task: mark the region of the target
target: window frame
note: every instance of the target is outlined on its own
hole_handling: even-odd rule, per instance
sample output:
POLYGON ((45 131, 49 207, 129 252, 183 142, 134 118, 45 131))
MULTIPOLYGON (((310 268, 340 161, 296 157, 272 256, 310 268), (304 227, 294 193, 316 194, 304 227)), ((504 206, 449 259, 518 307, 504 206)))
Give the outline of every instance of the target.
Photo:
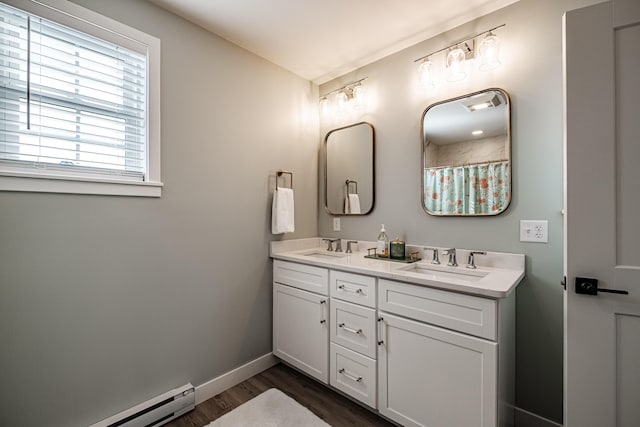
POLYGON ((146 51, 147 61, 147 140, 146 174, 143 181, 132 180, 88 172, 76 173, 64 170, 26 168, 12 165, 0 164, 0 191, 40 192, 154 197, 160 197, 163 185, 160 170, 161 163, 160 104, 160 63, 161 41, 157 38, 85 8, 65 0, 49 0, 45 2, 34 0, 2 0, 8 5, 57 23, 140 52, 146 51))

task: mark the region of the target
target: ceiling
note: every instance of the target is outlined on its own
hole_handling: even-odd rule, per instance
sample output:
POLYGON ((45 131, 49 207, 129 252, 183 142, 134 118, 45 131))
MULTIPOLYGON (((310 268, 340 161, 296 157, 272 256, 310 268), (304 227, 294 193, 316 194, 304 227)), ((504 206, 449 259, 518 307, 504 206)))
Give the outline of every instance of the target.
POLYGON ((425 139, 438 145, 444 145, 499 136, 507 137, 509 130, 509 111, 507 97, 499 91, 491 90, 471 96, 437 104, 426 111, 424 119, 425 139), (498 100, 493 107, 471 111, 465 106, 483 103, 496 97, 498 100), (471 132, 482 130, 482 135, 473 136, 471 132))
POLYGON ((320 84, 431 37, 517 1, 513 0, 149 0, 154 3, 308 80, 320 84))

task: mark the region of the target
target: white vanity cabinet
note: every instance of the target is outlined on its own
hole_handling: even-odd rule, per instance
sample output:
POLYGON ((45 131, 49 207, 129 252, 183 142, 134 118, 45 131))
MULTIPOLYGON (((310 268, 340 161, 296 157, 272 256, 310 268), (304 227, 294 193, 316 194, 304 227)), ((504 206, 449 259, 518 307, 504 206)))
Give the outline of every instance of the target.
POLYGON ((276 260, 273 267, 273 354, 278 357, 324 383, 328 383, 329 325, 328 270, 324 268, 276 260))
POLYGON ((330 364, 329 383, 337 389, 372 408, 376 409, 377 379, 377 343, 376 320, 376 281, 375 277, 330 270, 329 275, 330 301, 330 364))
POLYGON ((513 403, 514 306, 513 296, 500 300, 495 300, 380 279, 378 283, 378 301, 380 329, 378 355, 378 411, 405 426, 495 427, 513 425, 509 403, 513 403))
POLYGON ((274 252, 273 317, 273 353, 282 360, 403 426, 450 427, 506 427, 514 425, 515 361, 515 287, 524 275, 524 256, 515 254, 489 254, 484 259, 490 267, 477 267, 480 275, 472 275, 463 267, 454 268, 440 267, 420 276, 417 268, 409 269, 384 261, 372 261, 361 254, 348 256, 327 255, 315 246, 305 249, 297 242, 288 244, 292 253, 274 252), (444 286, 432 286, 432 282, 441 282, 444 286))

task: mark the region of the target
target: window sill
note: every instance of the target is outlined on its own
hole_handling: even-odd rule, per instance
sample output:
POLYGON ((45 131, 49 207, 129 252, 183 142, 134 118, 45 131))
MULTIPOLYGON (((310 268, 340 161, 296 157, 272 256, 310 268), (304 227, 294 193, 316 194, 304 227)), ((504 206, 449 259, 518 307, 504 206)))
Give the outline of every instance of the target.
POLYGON ((146 182, 122 180, 110 178, 105 179, 92 177, 58 176, 11 172, 0 172, 0 191, 55 193, 99 195, 109 195, 143 197, 160 197, 163 185, 161 182, 146 182))

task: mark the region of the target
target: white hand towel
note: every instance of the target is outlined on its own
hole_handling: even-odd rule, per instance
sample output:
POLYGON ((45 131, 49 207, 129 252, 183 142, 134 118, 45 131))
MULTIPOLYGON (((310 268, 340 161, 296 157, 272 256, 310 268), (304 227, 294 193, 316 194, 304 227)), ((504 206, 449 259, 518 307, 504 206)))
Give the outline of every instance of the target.
POLYGON ((279 188, 274 192, 272 208, 272 234, 280 234, 294 231, 294 205, 293 190, 288 188, 279 188))
POLYGON ((358 194, 348 194, 347 199, 348 199, 348 203, 349 211, 346 213, 355 214, 360 214, 361 212, 359 196, 358 194))

